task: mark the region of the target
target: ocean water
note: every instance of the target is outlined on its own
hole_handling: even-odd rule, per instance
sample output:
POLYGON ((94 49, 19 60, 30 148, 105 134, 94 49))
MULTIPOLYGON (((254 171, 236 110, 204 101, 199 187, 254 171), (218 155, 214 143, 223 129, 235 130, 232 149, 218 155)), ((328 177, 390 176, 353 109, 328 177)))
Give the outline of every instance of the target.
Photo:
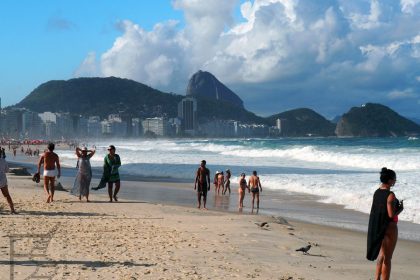
MULTIPOLYGON (((163 177, 193 180, 200 161, 204 158, 212 174, 217 170, 232 170, 233 182, 237 182, 240 173, 244 172, 248 175, 254 170, 258 171, 263 187, 276 191, 288 191, 316 195, 319 202, 339 204, 348 209, 369 213, 373 194, 379 185, 379 172, 382 167, 387 167, 395 170, 397 174, 397 182, 393 190, 399 199, 404 199, 405 209, 399 219, 420 224, 420 140, 413 137, 407 138, 313 138, 257 139, 173 140, 145 140, 113 141, 122 160, 121 173, 151 177, 163 177)), ((97 152, 91 162, 93 166, 101 167, 109 142, 93 142, 86 145, 96 144, 97 152)), ((64 164, 72 166, 76 164, 74 153, 64 151, 59 153, 64 164)))

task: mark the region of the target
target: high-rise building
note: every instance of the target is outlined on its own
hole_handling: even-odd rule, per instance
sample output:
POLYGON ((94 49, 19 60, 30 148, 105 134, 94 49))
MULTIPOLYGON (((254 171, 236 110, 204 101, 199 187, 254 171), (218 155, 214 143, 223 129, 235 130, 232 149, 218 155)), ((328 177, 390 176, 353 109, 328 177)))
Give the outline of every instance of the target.
POLYGON ((24 138, 34 139, 43 137, 44 135, 43 122, 39 116, 38 113, 32 112, 28 110, 25 110, 22 115, 22 133, 24 138))
POLYGON ((141 122, 140 118, 132 118, 131 123, 131 136, 134 137, 138 137, 143 134, 142 122, 141 122))
POLYGON ((197 102, 195 98, 188 97, 183 99, 182 99, 180 103, 178 105, 178 117, 181 119, 182 123, 182 130, 187 134, 191 135, 195 135, 197 124, 197 102))
POLYGON ((102 132, 102 128, 100 118, 99 116, 90 116, 87 122, 87 133, 88 137, 92 137, 97 138, 101 136, 102 132))
POLYGON ((148 118, 142 121, 142 125, 144 133, 146 136, 151 133, 152 135, 159 136, 167 136, 168 127, 168 123, 166 119, 157 117, 155 118, 148 118))
POLYGON ((24 109, 17 108, 15 109, 11 109, 6 111, 4 121, 5 130, 3 133, 9 137, 19 139, 22 135, 22 126, 23 122, 22 118, 24 110, 24 109))

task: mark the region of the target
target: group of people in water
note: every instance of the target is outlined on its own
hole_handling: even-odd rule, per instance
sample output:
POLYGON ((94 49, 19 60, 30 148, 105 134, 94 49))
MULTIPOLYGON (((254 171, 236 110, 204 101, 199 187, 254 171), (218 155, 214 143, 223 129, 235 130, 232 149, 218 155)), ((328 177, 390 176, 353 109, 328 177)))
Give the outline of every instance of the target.
MULTIPOLYGON (((243 207, 243 203, 245 195, 245 191, 248 190, 248 193, 252 192, 252 212, 254 211, 255 199, 257 204, 257 212, 259 209, 259 193, 262 192, 262 188, 260 180, 257 175, 257 171, 253 171, 247 183, 245 173, 241 174, 238 184, 239 186, 238 190, 239 196, 239 210, 242 211, 243 207)), ((201 205, 203 204, 203 209, 207 210, 206 206, 207 198, 207 192, 210 191, 210 170, 206 166, 206 161, 202 159, 200 166, 197 171, 194 186, 194 188, 197 192, 197 199, 198 203, 197 208, 201 209, 201 205)), ((225 175, 223 171, 222 172, 216 171, 215 175, 213 179, 213 183, 215 190, 215 195, 219 195, 221 189, 222 196, 226 194, 227 190, 229 190, 229 194, 231 194, 230 182, 231 172, 228 168, 225 175)))

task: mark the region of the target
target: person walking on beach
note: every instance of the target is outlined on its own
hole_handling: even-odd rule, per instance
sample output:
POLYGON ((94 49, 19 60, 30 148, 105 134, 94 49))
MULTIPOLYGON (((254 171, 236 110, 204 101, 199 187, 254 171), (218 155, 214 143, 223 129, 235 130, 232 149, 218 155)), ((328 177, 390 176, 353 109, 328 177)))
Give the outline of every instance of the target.
POLYGON ((201 197, 203 197, 203 209, 207 210, 206 205, 207 191, 210 191, 210 172, 208 168, 206 168, 206 161, 202 159, 200 166, 197 171, 196 174, 195 182, 194 186, 194 190, 197 190, 197 194, 198 204, 197 208, 200 209, 201 207, 201 197))
POLYGON ((254 203, 256 197, 257 203, 257 212, 258 214, 259 206, 259 193, 262 192, 262 187, 260 182, 260 178, 257 175, 257 171, 253 171, 252 173, 253 175, 249 178, 248 185, 249 190, 252 192, 252 213, 254 210, 254 203))
POLYGON ((11 214, 17 214, 14 208, 14 205, 11 197, 8 190, 8 184, 6 174, 8 171, 8 165, 5 159, 6 157, 5 150, 4 148, 0 148, 0 188, 3 195, 6 199, 8 203, 10 208, 11 214))
POLYGON ((245 195, 245 191, 247 188, 249 192, 249 186, 248 188, 247 183, 245 177, 246 176, 245 173, 242 173, 239 180, 239 186, 238 190, 239 194, 239 210, 242 210, 243 208, 243 203, 245 195))
POLYGON ((54 151, 55 147, 54 143, 48 143, 47 149, 40 158, 38 164, 38 174, 40 173, 41 165, 44 165, 44 170, 43 174, 44 178, 44 189, 47 196, 47 203, 54 202, 54 195, 55 187, 54 185, 55 181, 55 177, 60 178, 61 174, 61 169, 59 161, 59 157, 54 151))
POLYGON ((223 194, 225 194, 229 189, 229 195, 231 194, 230 181, 231 176, 231 172, 228 168, 226 171, 225 182, 225 189, 223 194))
POLYGON ((398 221, 398 215, 404 210, 403 201, 399 202, 395 195, 390 189, 395 185, 396 179, 396 174, 393 170, 383 167, 380 173, 380 177, 381 185, 374 193, 369 220, 368 234, 367 239, 367 259, 373 261, 378 258, 375 273, 375 280, 386 280, 390 279, 391 267, 391 261, 398 237, 398 229, 397 225, 398 221))
POLYGON ((93 156, 95 154, 95 150, 89 150, 85 147, 81 150, 78 146, 76 149, 76 154, 78 158, 77 166, 78 168, 78 172, 72 189, 71 194, 78 196, 81 201, 82 196, 86 197, 86 201, 89 202, 89 188, 92 176, 92 172, 91 167, 90 160, 93 156))
POLYGON ((108 191, 110 202, 114 201, 118 201, 117 196, 120 189, 120 183, 119 168, 121 164, 120 156, 115 153, 116 149, 114 145, 110 145, 108 148, 109 153, 105 156, 104 161, 104 173, 103 177, 106 178, 108 185, 108 191), (113 185, 115 182, 115 189, 113 194, 113 185))
POLYGON ((217 193, 218 195, 221 187, 222 189, 222 194, 224 194, 224 175, 222 170, 218 175, 217 177, 217 181, 218 189, 217 193))

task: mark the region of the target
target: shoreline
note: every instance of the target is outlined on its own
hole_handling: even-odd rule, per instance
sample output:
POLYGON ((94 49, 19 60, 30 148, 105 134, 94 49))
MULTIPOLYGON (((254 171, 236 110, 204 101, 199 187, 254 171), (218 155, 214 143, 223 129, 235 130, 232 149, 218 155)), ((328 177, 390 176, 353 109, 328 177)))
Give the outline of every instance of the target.
MULTIPOLYGON (((281 214, 284 218, 302 222, 322 225, 361 232, 367 234, 368 214, 346 208, 342 205, 320 202, 321 197, 307 194, 266 189, 261 195, 261 209, 260 214, 268 216, 276 216, 281 214)), ((194 208, 197 203, 192 181, 171 178, 149 177, 122 174, 122 187, 119 196, 125 199, 146 200, 151 202, 177 206, 185 206, 194 208), (156 191, 160 195, 155 195, 156 191)), ((232 196, 215 196, 212 184, 208 197, 208 205, 210 209, 224 212, 237 213, 237 184, 232 182, 232 196)), ((420 225, 400 220, 399 225, 399 234, 401 239, 420 242, 420 225)), ((66 189, 71 189, 76 172, 75 168, 63 166, 62 177, 60 181, 66 189)), ((9 163, 18 166, 25 166, 34 172, 36 157, 28 158, 23 156, 18 156, 9 163)), ((102 172, 100 168, 92 168, 93 174, 91 186, 98 183, 102 172)), ((250 210, 250 196, 246 193, 244 215, 250 210)), ((106 191, 102 190, 98 192, 106 195, 106 191)))
MULTIPOLYGON (((56 191, 56 201, 51 204, 45 204, 43 190, 40 184, 33 183, 28 175, 21 177, 8 175, 10 191, 19 215, 4 215, 7 205, 2 201, 3 209, 0 216, 2 231, 0 238, 0 274, 8 275, 10 268, 9 235, 24 234, 28 236, 51 233, 51 240, 44 256, 29 262, 24 258, 13 261, 17 279, 23 279, 37 266, 37 262, 54 265, 54 279, 247 279, 253 278, 290 280, 327 279, 368 279, 373 277, 375 263, 367 261, 364 257, 366 248, 366 235, 359 232, 281 218, 277 220, 265 215, 253 215, 214 210, 202 211, 189 206, 179 206, 120 198, 119 202, 113 203, 106 202, 106 193, 91 192, 92 203, 79 202, 77 198, 64 191, 56 191), (313 246, 306 256, 294 250, 309 243, 313 246), (268 222, 268 226, 261 228, 254 223, 268 222)), ((399 240, 394 256, 392 277, 398 279, 418 279, 420 275, 416 257, 420 246, 418 242, 399 240)), ((30 246, 29 242, 16 247, 20 250, 30 246)), ((163 182, 161 187, 172 187, 163 182)), ((161 194, 157 188, 156 195, 161 194)))

